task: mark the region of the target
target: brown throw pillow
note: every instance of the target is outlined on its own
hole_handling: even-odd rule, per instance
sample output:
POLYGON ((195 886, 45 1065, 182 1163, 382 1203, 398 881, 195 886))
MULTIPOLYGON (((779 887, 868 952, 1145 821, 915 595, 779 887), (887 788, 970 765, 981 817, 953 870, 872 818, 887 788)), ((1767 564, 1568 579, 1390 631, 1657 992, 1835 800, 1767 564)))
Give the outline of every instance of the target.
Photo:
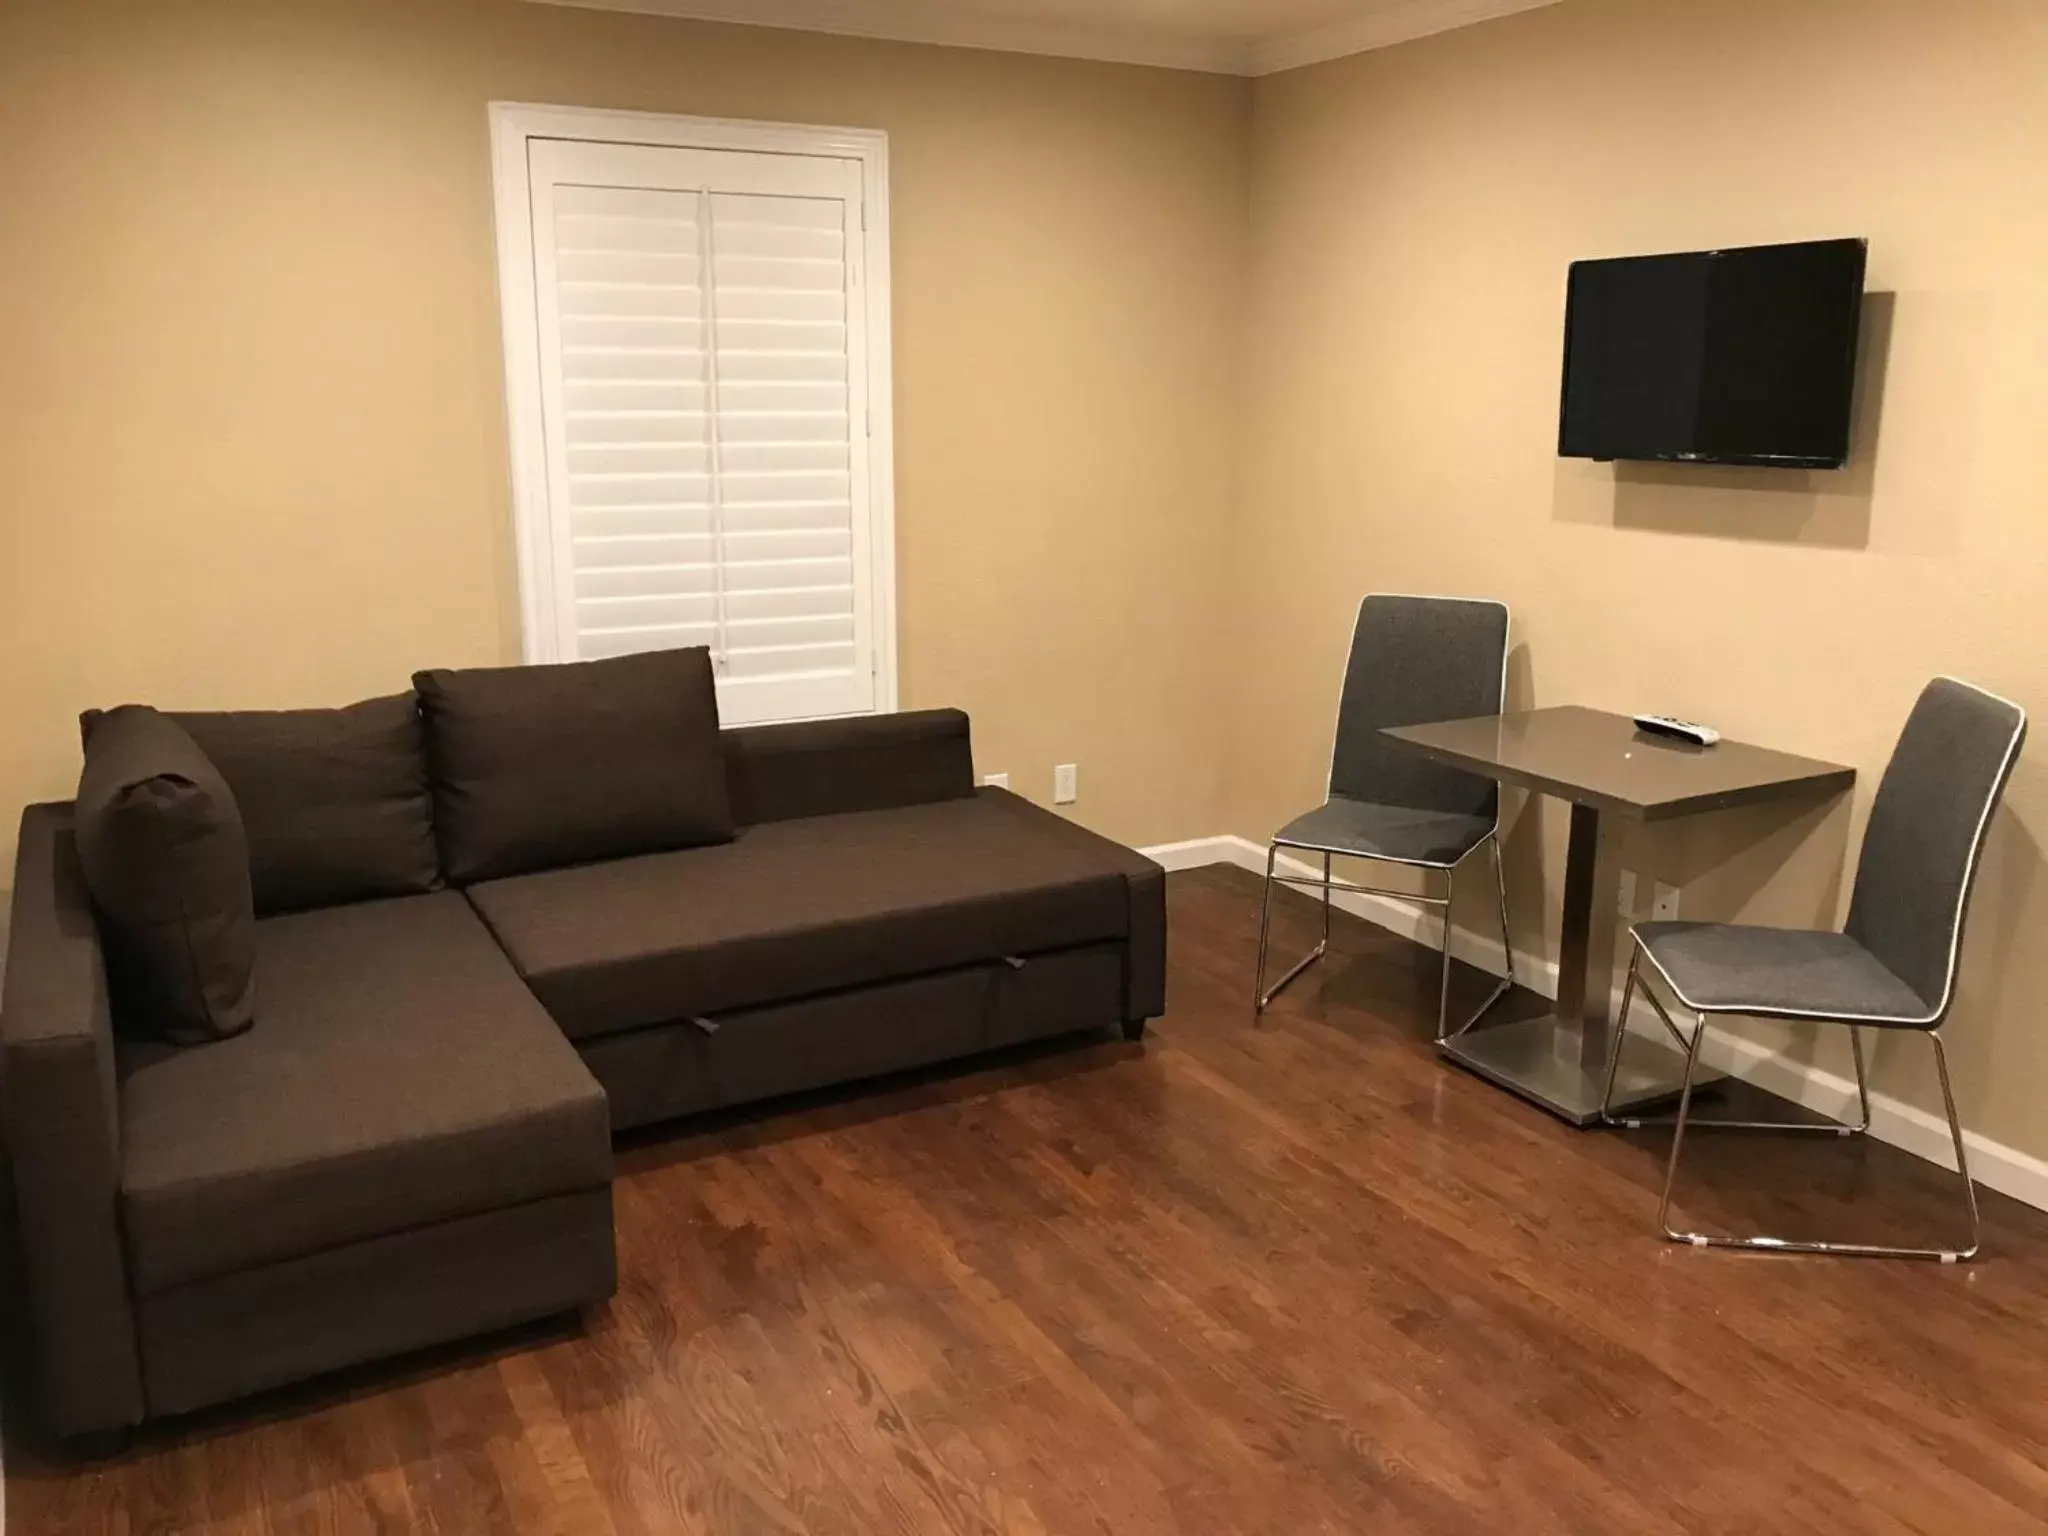
POLYGON ((726 841, 735 835, 708 651, 701 647, 572 664, 421 672, 414 679, 426 725, 437 837, 448 878, 465 883, 563 865, 726 841))
POLYGON ((238 1035, 253 1023, 255 927, 247 844, 238 808, 224 779, 183 727, 151 708, 130 705, 107 712, 98 722, 87 750, 75 808, 75 833, 81 863, 101 919, 123 1028, 186 1045, 238 1035))
MULTIPOLYGON (((220 772, 238 805, 248 838, 255 909, 263 915, 376 898, 426 893, 441 887, 417 698, 409 692, 338 708, 172 714, 220 772)), ((80 719, 88 744, 101 715, 93 710, 80 719)))

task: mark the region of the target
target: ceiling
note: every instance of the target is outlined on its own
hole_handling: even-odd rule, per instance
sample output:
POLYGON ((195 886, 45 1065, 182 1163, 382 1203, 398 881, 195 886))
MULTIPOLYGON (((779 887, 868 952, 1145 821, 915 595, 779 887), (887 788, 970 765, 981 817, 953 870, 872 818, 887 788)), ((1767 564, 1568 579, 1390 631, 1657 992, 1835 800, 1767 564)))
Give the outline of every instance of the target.
POLYGON ((1260 75, 1364 51, 1551 3, 1556 0, 539 0, 548 3, 871 37, 1144 64, 1231 74, 1260 75))

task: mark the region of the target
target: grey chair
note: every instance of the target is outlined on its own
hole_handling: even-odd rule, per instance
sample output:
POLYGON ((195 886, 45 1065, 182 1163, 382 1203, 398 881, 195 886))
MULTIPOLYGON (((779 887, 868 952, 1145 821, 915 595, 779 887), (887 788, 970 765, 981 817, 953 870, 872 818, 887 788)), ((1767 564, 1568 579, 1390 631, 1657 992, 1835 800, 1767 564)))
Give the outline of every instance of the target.
POLYGON ((1442 915, 1443 957, 1437 1026, 1438 1042, 1449 1039, 1450 907, 1457 871, 1481 847, 1491 851, 1509 974, 1457 1032, 1470 1028, 1514 983, 1498 842, 1499 792, 1496 782, 1431 762, 1382 738, 1382 728, 1496 714, 1503 706, 1509 613, 1498 601, 1373 593, 1360 606, 1341 693, 1326 803, 1286 824, 1269 842, 1254 985, 1255 1020, 1284 988, 1328 952, 1332 892, 1387 896, 1437 909, 1442 915), (1266 985, 1273 887, 1277 884, 1322 891, 1322 940, 1269 989, 1266 985), (1338 856, 1408 866, 1441 877, 1441 894, 1384 890, 1332 879, 1332 859, 1338 856), (1277 867, 1282 849, 1320 855, 1321 877, 1291 874, 1277 867))
MULTIPOLYGON (((1687 1057, 1676 1117, 1673 1136, 1658 1219, 1666 1238, 1695 1245, 1831 1254, 1967 1260, 1979 1250, 1981 1227, 1941 1035, 1953 998, 1965 918, 1985 833, 2025 739, 2027 718, 2019 706, 1952 678, 1929 683, 1908 719, 1873 801, 1844 933, 1688 922, 1636 924, 1621 1018, 1639 987, 1687 1057), (1972 1230, 1965 1249, 1916 1248, 1677 1231, 1670 1224, 1671 1195, 1687 1125, 1852 1135, 1868 1131, 1870 1114, 1861 1031, 1864 1027, 1923 1033, 1932 1043, 1972 1230), (1855 1125, 1690 1119, 1693 1078, 1708 1021, 1721 1014, 1844 1026, 1849 1029, 1861 1106, 1855 1125), (1678 1028, 1649 976, 1696 1021, 1690 1036, 1678 1028)), ((1616 1028, 1602 1119, 1631 1126, 1651 1123, 1634 1117, 1616 1121, 1609 1108, 1625 1030, 1616 1028)))

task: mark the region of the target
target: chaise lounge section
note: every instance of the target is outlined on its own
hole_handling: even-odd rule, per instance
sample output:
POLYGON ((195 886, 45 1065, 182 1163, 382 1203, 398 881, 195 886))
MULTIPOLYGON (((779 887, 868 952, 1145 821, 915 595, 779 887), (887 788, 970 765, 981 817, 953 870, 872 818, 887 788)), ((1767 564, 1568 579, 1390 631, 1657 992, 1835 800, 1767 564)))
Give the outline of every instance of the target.
POLYGON ((257 1028, 201 1048, 117 1036, 103 953, 66 806, 31 806, 23 818, 4 1008, 0 1086, 47 1421, 65 1436, 107 1432, 354 1363, 580 1306, 614 1289, 609 1125, 603 1092, 508 964, 461 894, 451 891, 268 917, 256 925, 264 1010, 257 1028))
MULTIPOLYGON (((632 848, 634 821, 595 830, 617 853, 464 881, 447 832, 448 756, 408 697, 342 711, 179 718, 214 756, 246 817, 256 882, 254 1025, 196 1047, 140 1037, 83 868, 71 805, 31 806, 23 818, 0 1027, 0 1123, 9 1143, 47 1419, 64 1436, 95 1435, 428 1344, 597 1303, 615 1289, 610 1132, 1073 1031, 1116 1026, 1133 1039, 1164 1006, 1164 874, 1150 861, 1007 793, 975 787, 967 716, 951 710, 716 732, 730 833, 687 845, 632 848)), ((594 693, 666 710, 667 684, 599 662, 594 693)), ((575 765, 602 779, 603 753, 575 765)))

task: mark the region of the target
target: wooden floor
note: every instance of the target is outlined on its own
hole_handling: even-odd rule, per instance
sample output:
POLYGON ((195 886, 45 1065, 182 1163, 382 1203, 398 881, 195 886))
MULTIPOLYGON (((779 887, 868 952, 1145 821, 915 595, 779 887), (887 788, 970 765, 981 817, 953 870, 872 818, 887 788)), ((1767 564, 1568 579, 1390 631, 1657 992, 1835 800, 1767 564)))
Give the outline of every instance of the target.
MULTIPOLYGON (((1173 877, 1171 1011, 1142 1046, 1090 1041, 635 1143, 623 1151, 618 1193, 621 1293, 581 1326, 534 1329, 157 1428, 109 1464, 67 1464, 17 1419, 8 1454, 8 1532, 306 1531, 1175 1533, 2000 1532, 2048 1524, 2048 1218, 1987 1195, 1987 1257, 1967 1267, 1699 1253, 1650 1236, 1662 1138, 1575 1131, 1436 1061, 1428 1045, 1429 957, 1365 925, 1341 918, 1339 954, 1253 1030, 1245 1007, 1257 902, 1251 877, 1221 869, 1173 877)), ((1881 1145, 1701 1136, 1695 1214, 1953 1231, 1953 1181, 1881 1145)), ((1309 908, 1290 897, 1277 938, 1289 951, 1310 934, 1309 908)))

